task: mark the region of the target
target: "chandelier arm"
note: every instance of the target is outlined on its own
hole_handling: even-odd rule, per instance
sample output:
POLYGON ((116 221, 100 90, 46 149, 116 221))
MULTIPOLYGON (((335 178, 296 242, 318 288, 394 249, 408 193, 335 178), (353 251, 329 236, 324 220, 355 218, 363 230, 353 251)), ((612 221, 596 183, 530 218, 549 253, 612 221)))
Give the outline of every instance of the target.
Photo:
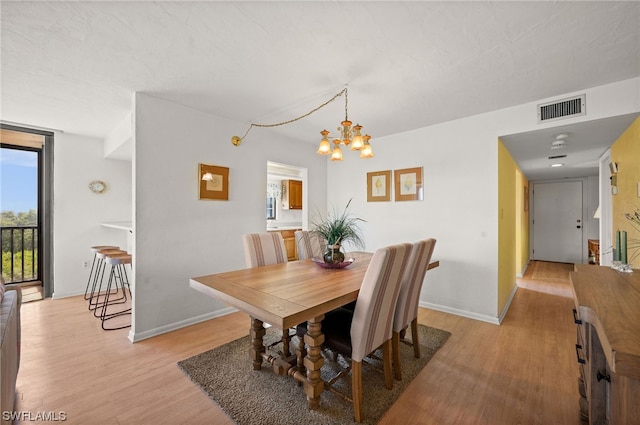
POLYGON ((253 127, 260 127, 264 128, 275 127, 289 124, 297 121, 307 117, 332 102, 343 94, 345 94, 345 115, 346 117, 347 105, 347 88, 345 87, 344 89, 325 102, 319 106, 308 112, 302 115, 292 119, 278 123, 268 124, 251 123, 251 124, 245 133, 242 137, 234 136, 232 139, 232 141, 237 138, 237 142, 233 141, 234 145, 238 145, 240 141, 244 139, 253 127))

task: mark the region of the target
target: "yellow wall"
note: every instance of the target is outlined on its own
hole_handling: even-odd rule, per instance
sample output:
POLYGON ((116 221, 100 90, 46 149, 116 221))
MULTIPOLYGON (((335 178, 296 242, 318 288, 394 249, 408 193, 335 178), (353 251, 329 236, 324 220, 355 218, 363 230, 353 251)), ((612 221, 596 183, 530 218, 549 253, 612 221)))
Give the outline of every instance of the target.
POLYGON ((529 244, 528 213, 524 211, 525 205, 524 199, 525 187, 528 187, 528 182, 503 144, 501 140, 498 140, 498 246, 498 314, 501 314, 516 283, 516 274, 521 272, 528 261, 529 244))
POLYGON ((626 213, 633 213, 640 208, 640 199, 638 195, 638 185, 640 181, 640 117, 615 141, 611 148, 611 161, 617 163, 618 167, 617 182, 618 194, 612 196, 613 243, 615 247, 615 236, 617 230, 628 232, 628 260, 634 268, 640 268, 640 235, 639 226, 634 227, 630 221, 624 217, 626 213), (633 262, 630 258, 637 254, 633 262))

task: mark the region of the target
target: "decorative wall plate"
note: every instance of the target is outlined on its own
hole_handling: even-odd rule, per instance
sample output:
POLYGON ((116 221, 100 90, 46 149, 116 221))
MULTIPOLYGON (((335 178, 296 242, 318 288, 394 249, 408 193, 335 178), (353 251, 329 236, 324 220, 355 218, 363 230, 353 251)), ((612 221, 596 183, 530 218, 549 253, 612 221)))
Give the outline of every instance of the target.
POLYGON ((106 190, 107 186, 105 182, 100 180, 94 180, 89 183, 89 187, 92 192, 99 194, 103 193, 106 190))

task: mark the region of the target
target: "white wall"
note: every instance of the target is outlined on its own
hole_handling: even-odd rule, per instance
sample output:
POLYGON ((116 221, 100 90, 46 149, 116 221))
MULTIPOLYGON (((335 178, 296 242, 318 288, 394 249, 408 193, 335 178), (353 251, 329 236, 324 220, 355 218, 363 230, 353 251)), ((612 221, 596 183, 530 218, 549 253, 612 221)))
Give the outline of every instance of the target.
POLYGON ((104 144, 104 157, 110 159, 131 160, 132 156, 132 143, 133 131, 132 114, 130 113, 105 137, 104 144))
MULTIPOLYGON (((585 207, 584 220, 586 229, 584 233, 586 239, 593 239, 599 239, 599 219, 595 219, 593 216, 599 204, 599 175, 586 177, 586 186, 584 193, 585 198, 583 201, 585 207)), ((584 245, 586 253, 587 248, 586 240, 585 241, 584 245)))
POLYGON ((297 142, 287 142, 265 130, 251 132, 239 148, 230 143, 231 136, 246 131, 246 124, 230 121, 138 92, 134 98, 134 234, 134 266, 135 284, 133 325, 129 338, 135 341, 202 320, 224 312, 227 306, 190 288, 189 279, 193 277, 245 267, 241 234, 265 231, 265 191, 267 179, 267 160, 308 168, 308 202, 311 208, 324 208, 326 204, 326 159, 315 155, 315 147, 297 142), (198 163, 230 167, 229 201, 198 200, 198 163))
MULTIPOLYGON (((537 125, 536 105, 547 99, 394 135, 371 140, 375 155, 374 159, 362 160, 346 151, 344 163, 329 163, 328 172, 332 180, 350 183, 328 187, 328 203, 340 208, 352 197, 352 212, 366 220, 366 249, 370 251, 389 244, 431 237, 438 239, 433 256, 441 261, 440 267, 429 272, 421 297, 422 305, 494 323, 498 322, 497 290, 498 282, 497 140, 499 136, 640 111, 640 78, 629 80, 578 92, 587 94, 588 116, 537 125), (409 168, 424 167, 424 201, 366 203, 366 172, 409 168)), ((553 99, 560 99, 573 94, 567 94, 553 99)), ((589 212, 592 206, 589 199, 589 212)))
POLYGON ((89 246, 110 244, 127 247, 127 232, 102 227, 101 223, 107 221, 122 221, 131 219, 132 203, 131 162, 104 159, 104 150, 102 140, 62 133, 55 133, 54 138, 53 212, 54 252, 53 260, 54 276, 54 298, 60 298, 84 293, 90 268, 83 268, 83 262, 88 261, 90 266, 93 257, 89 250, 89 246), (102 194, 95 194, 89 190, 88 183, 96 179, 106 181, 108 189, 102 194))
POLYGON ((424 285, 423 300, 445 307, 449 310, 488 320, 496 316, 497 306, 497 139, 495 125, 484 116, 479 116, 372 140, 375 157, 367 161, 346 153, 344 163, 330 163, 328 171, 334 180, 351 182, 329 189, 328 200, 330 205, 341 207, 353 196, 352 209, 354 214, 366 220, 365 229, 367 250, 372 251, 386 245, 432 237, 438 239, 433 257, 441 261, 440 267, 429 272, 428 285, 424 285), (424 201, 386 202, 366 203, 366 172, 401 169, 423 166, 424 201))
MULTIPOLYGON (((497 322, 497 137, 537 129, 535 105, 548 99, 373 140, 376 158, 364 161, 347 152, 343 163, 332 163, 314 153, 316 147, 272 136, 268 130, 254 130, 238 149, 230 144, 230 136, 246 130, 246 123, 232 122, 143 94, 134 95, 134 163, 104 159, 103 141, 56 132, 54 180, 54 298, 84 293, 88 271, 81 264, 91 258, 87 247, 97 244, 127 245, 125 232, 99 226, 102 222, 127 220, 131 217, 132 171, 133 164, 134 227, 135 307, 131 340, 138 340, 227 311, 223 304, 199 295, 187 286, 190 277, 244 267, 240 234, 264 231, 264 194, 267 160, 308 168, 309 211, 343 206, 353 197, 352 212, 366 219, 365 240, 369 251, 388 244, 431 236, 438 238, 434 256, 442 261, 440 268, 430 271, 422 295, 422 305, 491 322, 497 322), (366 172, 404 168, 424 166, 424 202, 366 203, 366 172), (198 201, 196 168, 199 162, 230 167, 230 201, 198 201), (104 195, 91 194, 87 186, 92 179, 104 179, 110 187, 104 195), (327 172, 331 172, 331 180, 349 183, 327 186, 327 172)), ((559 125, 640 111, 639 78, 574 93, 587 93, 588 116, 560 121, 559 125)))

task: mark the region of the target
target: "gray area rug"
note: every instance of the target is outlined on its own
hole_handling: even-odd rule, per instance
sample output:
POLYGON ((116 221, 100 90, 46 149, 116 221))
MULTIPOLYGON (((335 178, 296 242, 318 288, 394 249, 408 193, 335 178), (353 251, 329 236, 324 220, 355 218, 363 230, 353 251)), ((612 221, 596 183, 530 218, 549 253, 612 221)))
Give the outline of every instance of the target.
MULTIPOLYGON (((319 410, 309 410, 303 389, 292 377, 275 375, 269 364, 265 363, 261 370, 254 371, 248 355, 249 337, 247 336, 179 362, 178 365, 186 375, 226 412, 229 417, 239 425, 298 425, 303 423, 312 424, 354 424, 352 404, 330 391, 322 392, 319 410)), ((401 353, 403 377, 402 381, 394 380, 394 390, 385 389, 383 374, 374 368, 363 364, 364 424, 376 424, 414 378, 450 336, 448 332, 418 324, 422 357, 416 360, 413 354, 413 346, 401 343, 401 353)), ((329 351, 322 369, 322 378, 326 381, 335 375, 339 369, 345 366, 345 361, 339 355, 337 362, 333 362, 329 351)), ((351 375, 339 380, 334 386, 347 394, 351 394, 351 375)), ((264 339, 265 345, 280 339, 281 331, 270 327, 264 339)), ((365 359, 370 363, 382 367, 380 351, 377 358, 365 359)), ((292 348, 297 340, 294 336, 292 343, 292 348)))

